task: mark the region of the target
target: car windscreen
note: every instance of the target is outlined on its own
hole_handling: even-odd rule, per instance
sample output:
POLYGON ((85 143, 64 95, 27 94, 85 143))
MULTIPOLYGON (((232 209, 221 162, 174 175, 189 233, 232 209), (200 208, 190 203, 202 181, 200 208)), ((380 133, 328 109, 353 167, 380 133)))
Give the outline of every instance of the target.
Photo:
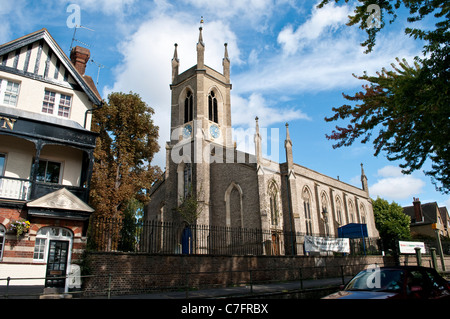
POLYGON ((386 269, 375 268, 362 271, 353 278, 346 286, 345 290, 353 290, 376 291, 383 291, 396 292, 401 290, 403 285, 404 279, 404 271, 396 269, 386 269))

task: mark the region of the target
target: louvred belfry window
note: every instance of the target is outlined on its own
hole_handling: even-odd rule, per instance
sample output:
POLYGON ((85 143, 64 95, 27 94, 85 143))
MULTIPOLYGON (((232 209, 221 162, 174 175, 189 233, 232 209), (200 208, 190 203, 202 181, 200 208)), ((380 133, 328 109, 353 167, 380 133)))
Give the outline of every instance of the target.
POLYGON ((184 124, 193 120, 193 95, 191 91, 188 91, 186 95, 184 109, 184 124))
POLYGON ((209 120, 212 121, 216 123, 218 123, 218 108, 217 99, 215 96, 214 90, 213 92, 212 90, 208 97, 209 115, 209 120))

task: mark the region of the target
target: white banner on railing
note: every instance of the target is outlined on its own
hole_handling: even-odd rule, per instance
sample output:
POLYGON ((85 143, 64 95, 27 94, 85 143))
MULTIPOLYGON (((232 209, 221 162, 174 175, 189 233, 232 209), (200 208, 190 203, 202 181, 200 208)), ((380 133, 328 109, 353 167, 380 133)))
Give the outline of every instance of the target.
POLYGON ((305 251, 310 252, 323 252, 328 251, 346 253, 350 253, 350 243, 349 238, 331 238, 321 237, 305 236, 305 251))

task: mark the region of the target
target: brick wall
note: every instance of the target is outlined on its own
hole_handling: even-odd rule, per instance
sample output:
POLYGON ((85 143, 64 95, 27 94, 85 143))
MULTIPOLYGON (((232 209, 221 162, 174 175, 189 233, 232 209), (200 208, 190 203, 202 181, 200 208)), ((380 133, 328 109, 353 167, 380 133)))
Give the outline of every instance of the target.
MULTIPOLYGON (((162 255, 135 253, 88 253, 88 261, 91 276, 84 279, 84 288, 87 294, 106 294, 110 278, 112 293, 116 292, 125 293, 149 292, 155 290, 183 289, 187 284, 192 288, 239 285, 250 282, 250 275, 253 282, 270 281, 299 280, 301 275, 303 279, 312 278, 341 277, 343 268, 346 275, 353 275, 368 265, 372 264, 385 265, 392 265, 395 261, 390 257, 375 256, 357 257, 337 257, 327 256, 319 257, 297 256, 230 256, 186 255, 162 255)), ((408 264, 415 264, 415 256, 409 256, 408 264)), ((423 256, 423 266, 430 266, 427 257, 423 256)), ((450 266, 450 257, 447 262, 450 266)))
POLYGON ((34 217, 28 216, 26 208, 14 208, 0 207, 0 222, 7 230, 3 251, 2 263, 20 263, 31 264, 33 261, 33 255, 37 231, 43 227, 60 227, 70 229, 73 234, 73 242, 71 259, 73 263, 80 259, 86 244, 86 238, 83 232, 84 222, 82 221, 34 217), (31 221, 31 228, 27 233, 19 237, 13 232, 8 230, 12 221, 21 219, 25 219, 31 221))

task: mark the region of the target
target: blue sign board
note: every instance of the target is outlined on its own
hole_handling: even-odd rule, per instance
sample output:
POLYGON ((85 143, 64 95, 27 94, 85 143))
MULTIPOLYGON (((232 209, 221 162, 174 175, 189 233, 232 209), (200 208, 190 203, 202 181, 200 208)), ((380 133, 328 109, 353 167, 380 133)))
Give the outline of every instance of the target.
POLYGON ((351 223, 344 226, 338 228, 338 237, 341 238, 361 238, 368 237, 367 225, 365 224, 351 223))

